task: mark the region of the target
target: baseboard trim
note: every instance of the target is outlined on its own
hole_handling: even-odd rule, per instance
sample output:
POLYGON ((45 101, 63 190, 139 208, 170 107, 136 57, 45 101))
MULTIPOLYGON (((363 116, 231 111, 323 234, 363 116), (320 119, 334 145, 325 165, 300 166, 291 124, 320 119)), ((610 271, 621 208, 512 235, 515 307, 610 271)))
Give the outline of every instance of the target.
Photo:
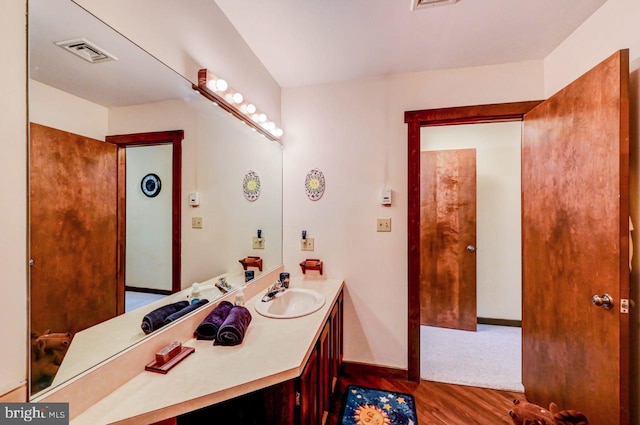
POLYGON ((354 362, 342 361, 342 373, 349 376, 362 375, 372 375, 389 379, 397 379, 408 380, 408 373, 407 369, 393 368, 370 364, 354 362))
POLYGON ((499 319, 487 318, 483 318, 477 317, 477 323, 480 324, 495 325, 499 326, 522 327, 522 320, 499 319))
POLYGON ((152 289, 150 288, 143 288, 127 286, 126 285, 125 290, 128 291, 146 293, 155 294, 166 295, 170 295, 172 294, 171 290, 152 289))

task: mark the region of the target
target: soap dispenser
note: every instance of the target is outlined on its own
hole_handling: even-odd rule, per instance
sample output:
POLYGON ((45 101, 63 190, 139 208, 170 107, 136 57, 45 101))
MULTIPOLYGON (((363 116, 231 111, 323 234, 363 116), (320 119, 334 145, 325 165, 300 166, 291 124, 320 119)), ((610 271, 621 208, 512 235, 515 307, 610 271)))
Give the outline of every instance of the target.
POLYGON ((193 304, 197 303, 200 299, 201 296, 199 284, 197 282, 192 284, 192 288, 191 295, 190 303, 193 304))
POLYGON ((245 299, 244 298, 243 287, 241 287, 236 290, 235 305, 238 306, 243 306, 244 304, 245 299))

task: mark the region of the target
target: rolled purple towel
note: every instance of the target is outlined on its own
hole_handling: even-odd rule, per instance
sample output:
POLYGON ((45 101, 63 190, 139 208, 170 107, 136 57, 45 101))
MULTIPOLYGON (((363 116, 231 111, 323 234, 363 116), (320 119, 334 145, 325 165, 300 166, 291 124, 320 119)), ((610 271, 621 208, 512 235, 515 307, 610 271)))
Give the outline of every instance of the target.
POLYGON ((242 306, 233 306, 230 311, 227 317, 219 328, 214 344, 215 345, 234 346, 242 343, 244 337, 247 329, 252 319, 252 317, 248 309, 242 306))
POLYGON ((191 304, 184 308, 170 315, 165 318, 164 325, 166 325, 178 319, 208 303, 209 301, 206 299, 201 299, 195 303, 191 304))
POLYGON ((197 339, 208 340, 212 340, 216 338, 219 329, 228 315, 233 305, 233 304, 227 301, 221 301, 207 316, 198 326, 195 331, 194 334, 197 339))
POLYGON ((165 319, 170 315, 190 305, 188 301, 180 301, 156 309, 144 316, 141 325, 142 330, 146 335, 164 326, 165 319))

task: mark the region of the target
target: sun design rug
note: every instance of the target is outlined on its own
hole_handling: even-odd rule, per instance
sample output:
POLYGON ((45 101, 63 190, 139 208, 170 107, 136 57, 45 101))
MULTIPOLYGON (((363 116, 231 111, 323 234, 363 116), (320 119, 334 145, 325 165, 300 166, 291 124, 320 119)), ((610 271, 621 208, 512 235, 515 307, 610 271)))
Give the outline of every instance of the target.
POLYGON ((411 395, 400 393, 349 385, 346 390, 346 399, 343 405, 340 425, 418 425, 414 399, 411 395))

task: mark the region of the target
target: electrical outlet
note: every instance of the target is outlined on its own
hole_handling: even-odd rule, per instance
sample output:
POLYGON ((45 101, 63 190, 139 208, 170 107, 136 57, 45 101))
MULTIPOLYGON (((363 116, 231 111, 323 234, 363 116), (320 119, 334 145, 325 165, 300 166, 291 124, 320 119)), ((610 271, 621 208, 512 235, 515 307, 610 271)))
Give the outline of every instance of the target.
POLYGON ((192 217, 192 228, 195 229, 202 229, 203 227, 203 218, 201 217, 192 217))
POLYGON ((252 242, 253 249, 264 249, 265 245, 265 238, 259 238, 255 236, 253 238, 253 244, 252 242))
POLYGON ((377 232, 390 232, 391 230, 391 219, 389 218, 378 218, 377 221, 377 232))
POLYGON ((314 238, 307 238, 301 240, 301 250, 304 251, 314 251, 314 238))

